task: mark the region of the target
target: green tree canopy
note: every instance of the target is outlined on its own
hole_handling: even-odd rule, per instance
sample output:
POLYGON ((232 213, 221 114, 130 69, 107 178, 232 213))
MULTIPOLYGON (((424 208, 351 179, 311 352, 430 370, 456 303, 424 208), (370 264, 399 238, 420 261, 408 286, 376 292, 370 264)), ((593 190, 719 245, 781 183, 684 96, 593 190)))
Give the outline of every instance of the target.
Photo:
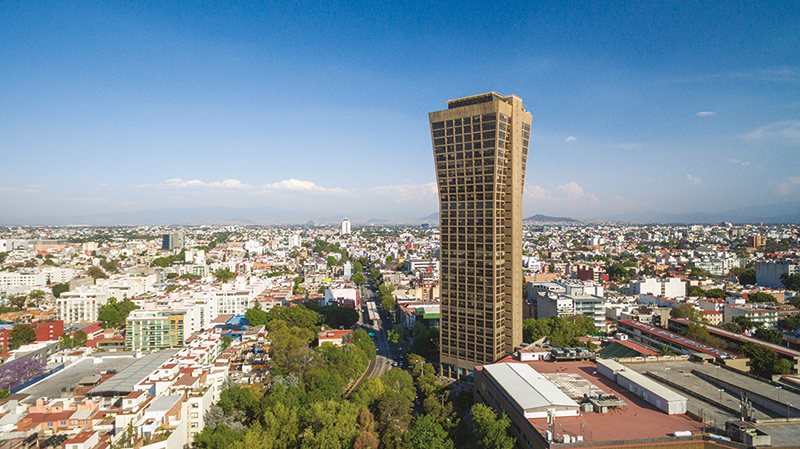
POLYGON ((506 414, 499 418, 493 409, 485 405, 479 403, 472 406, 472 416, 473 429, 476 439, 477 447, 483 449, 513 449, 515 441, 512 437, 507 434, 507 429, 510 424, 510 420, 506 414))
POLYGON ((747 269, 738 276, 738 281, 740 285, 754 285, 757 283, 756 278, 756 274, 755 269, 751 268, 747 269))
POLYGON ((755 292, 757 293, 752 293, 748 295, 747 301, 753 303, 772 303, 777 302, 777 299, 772 295, 762 292, 755 292))
POLYGON ((690 304, 683 303, 675 306, 670 311, 670 317, 675 318, 685 318, 694 321, 703 321, 703 313, 690 304))
POLYGON ((96 279, 101 278, 108 278, 108 274, 101 268, 98 266, 91 266, 86 272, 87 275, 90 276, 96 280, 96 279))
POLYGON ((761 340, 780 345, 783 339, 782 335, 779 331, 772 329, 760 328, 755 331, 754 337, 761 340))
POLYGON ((79 330, 74 333, 74 335, 72 338, 73 342, 73 346, 78 347, 80 347, 85 346, 88 340, 88 335, 83 330, 79 330))
POLYGON ((800 291, 800 274, 794 274, 790 275, 786 274, 781 274, 780 279, 784 286, 788 289, 796 292, 800 291))
POLYGON ((59 298, 62 293, 69 291, 69 284, 67 283, 60 283, 53 285, 52 290, 53 295, 57 298, 59 298))
POLYGON ((10 349, 15 350, 21 346, 36 341, 36 332, 29 324, 17 324, 12 329, 8 337, 8 342, 10 349))
POLYGON ((351 279, 357 286, 361 286, 365 284, 366 282, 366 277, 359 270, 352 275, 351 279))
POLYGON ((227 283, 232 279, 236 277, 236 273, 233 272, 226 268, 214 271, 213 275, 218 282, 223 283, 227 283))

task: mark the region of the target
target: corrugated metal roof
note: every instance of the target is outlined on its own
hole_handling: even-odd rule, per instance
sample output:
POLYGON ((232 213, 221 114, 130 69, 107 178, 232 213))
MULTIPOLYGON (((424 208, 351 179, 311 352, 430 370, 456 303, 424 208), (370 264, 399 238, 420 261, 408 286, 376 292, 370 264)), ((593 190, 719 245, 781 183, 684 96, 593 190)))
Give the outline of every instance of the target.
POLYGON ((578 409, 579 405, 543 376, 527 364, 511 363, 492 364, 482 367, 509 395, 522 411, 531 411, 545 409, 552 406, 574 407, 578 409))
POLYGON ((101 395, 105 393, 126 394, 132 392, 135 385, 147 377, 169 359, 178 353, 179 349, 168 349, 146 355, 104 382, 95 387, 86 394, 89 395, 101 395))

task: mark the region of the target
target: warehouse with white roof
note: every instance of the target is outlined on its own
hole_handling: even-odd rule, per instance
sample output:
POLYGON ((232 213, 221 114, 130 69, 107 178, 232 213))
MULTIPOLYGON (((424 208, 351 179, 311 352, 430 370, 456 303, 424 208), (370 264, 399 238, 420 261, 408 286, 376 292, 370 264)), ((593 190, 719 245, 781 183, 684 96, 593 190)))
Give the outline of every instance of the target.
POLYGON ((579 405, 552 383, 529 365, 521 363, 501 363, 482 367, 482 375, 476 381, 476 389, 479 389, 478 393, 486 396, 491 401, 504 409, 492 391, 499 392, 505 401, 517 408, 517 412, 523 415, 526 419, 539 418, 546 418, 549 410, 553 410, 556 417, 579 416, 579 405), (484 382, 491 383, 493 388, 487 388, 484 382))
POLYGON ((625 366, 611 359, 597 359, 597 371, 656 407, 670 415, 677 414, 684 414, 687 410, 687 398, 678 394, 647 377, 632 370, 625 369, 625 366))

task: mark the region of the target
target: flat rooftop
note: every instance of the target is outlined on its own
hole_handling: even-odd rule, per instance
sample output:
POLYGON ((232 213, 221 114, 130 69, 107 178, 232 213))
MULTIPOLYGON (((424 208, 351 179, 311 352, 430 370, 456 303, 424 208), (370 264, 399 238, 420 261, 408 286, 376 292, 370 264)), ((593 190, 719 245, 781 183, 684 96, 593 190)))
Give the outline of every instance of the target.
MULTIPOLYGON (((605 414, 593 413, 584 413, 576 417, 556 417, 556 434, 566 433, 572 436, 583 435, 585 441, 610 441, 636 439, 669 437, 676 431, 691 431, 694 435, 702 432, 703 424, 688 415, 669 415, 596 372, 596 364, 589 361, 561 362, 554 363, 543 361, 524 362, 540 373, 569 373, 578 375, 603 392, 616 395, 626 403, 626 407, 612 410, 605 414)), ((543 437, 548 429, 547 418, 528 420, 543 437)))
POLYGON ((137 360, 132 364, 111 378, 95 387, 88 392, 86 396, 101 395, 126 395, 134 390, 134 386, 147 377, 164 363, 180 351, 177 349, 167 349, 158 352, 149 354, 142 357, 137 360))

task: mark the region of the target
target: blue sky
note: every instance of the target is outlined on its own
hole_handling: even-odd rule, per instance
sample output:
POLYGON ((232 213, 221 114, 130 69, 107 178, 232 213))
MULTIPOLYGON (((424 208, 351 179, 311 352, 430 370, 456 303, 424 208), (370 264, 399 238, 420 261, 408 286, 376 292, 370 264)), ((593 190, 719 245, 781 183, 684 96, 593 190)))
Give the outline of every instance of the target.
POLYGON ((0 216, 69 215, 195 206, 272 207, 362 218, 406 219, 424 216, 438 210, 427 112, 446 108, 445 100, 492 91, 520 96, 534 117, 523 210, 526 216, 537 213, 592 218, 644 211, 677 212, 718 212, 745 206, 800 201, 800 3, 794 2, 394 2, 240 2, 235 6, 205 2, 0 2, 0 216))

